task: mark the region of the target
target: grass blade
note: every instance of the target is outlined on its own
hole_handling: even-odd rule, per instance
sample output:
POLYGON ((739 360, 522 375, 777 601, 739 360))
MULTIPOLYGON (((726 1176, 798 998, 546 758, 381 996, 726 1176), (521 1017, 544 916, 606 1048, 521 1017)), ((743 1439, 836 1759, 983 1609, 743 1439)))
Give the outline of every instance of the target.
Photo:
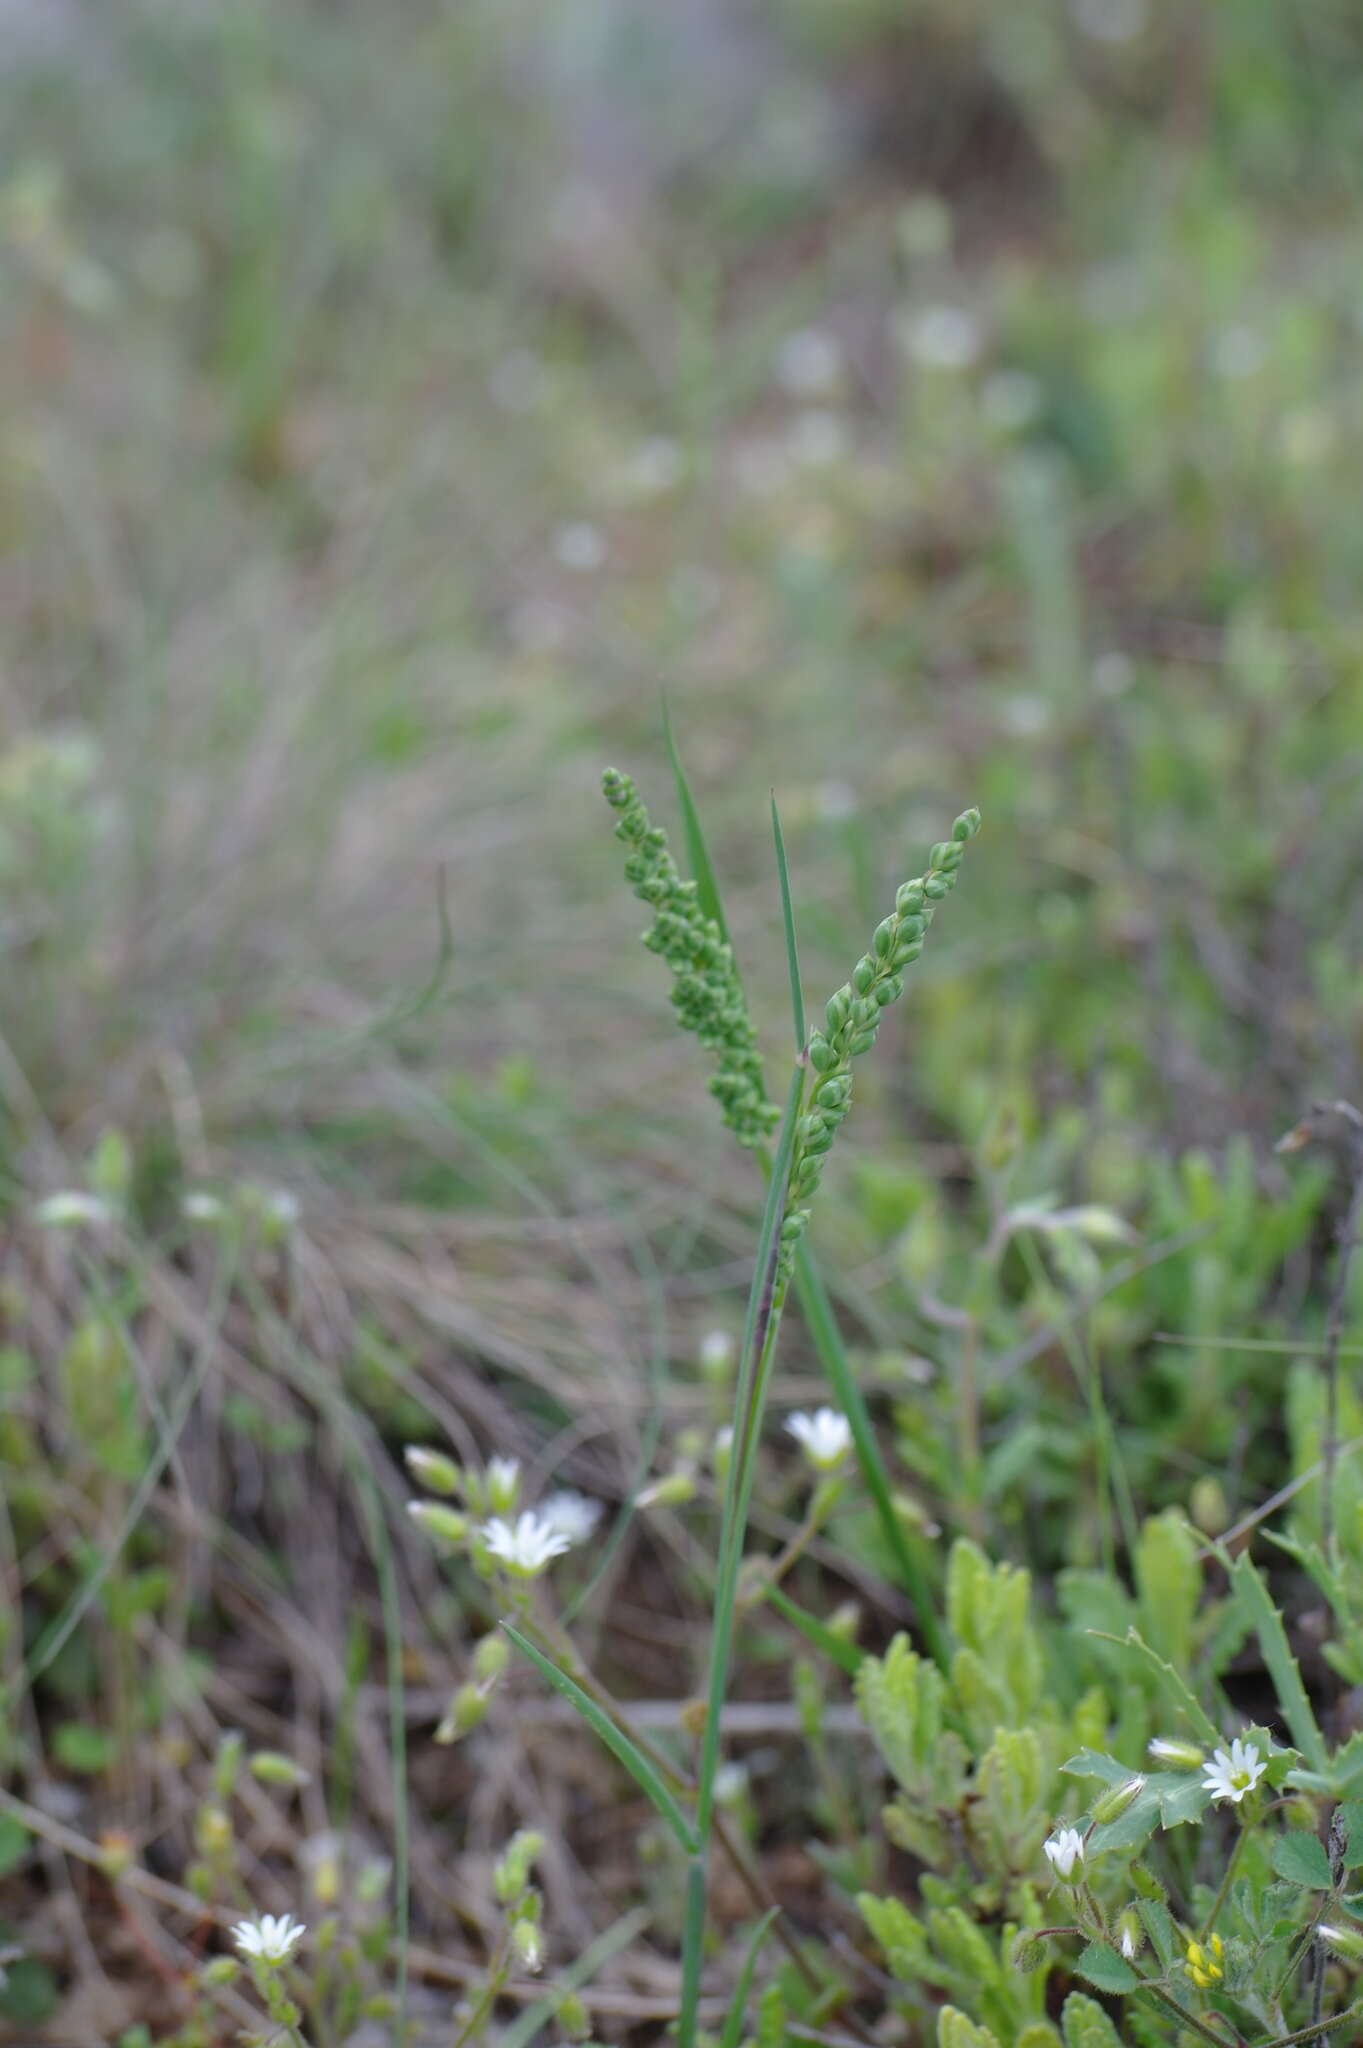
POLYGON ((837 1405, 848 1419, 860 1469, 881 1527, 899 1569, 903 1587, 916 1608, 920 1634, 935 1662, 945 1671, 950 1661, 949 1648, 928 1583, 893 1505, 889 1478, 876 1441, 873 1425, 844 1346, 829 1297, 805 1242, 797 1250, 794 1272, 795 1288, 808 1330, 837 1405))
POLYGON ((706 1871, 720 1739, 720 1725, 730 1662, 746 1516, 772 1351, 779 1322, 779 1306, 771 1299, 776 1254, 805 1076, 803 1065, 795 1064, 768 1180, 766 1200, 749 1298, 733 1417, 733 1443, 725 1492, 714 1599, 707 1708, 698 1778, 696 1855, 689 1872, 683 1946, 682 1998, 678 2024, 678 2048, 694 2048, 698 2013, 706 1900, 706 1871))
POLYGON ((855 1676, 866 1654, 799 1605, 778 1585, 767 1589, 765 1599, 818 1649, 849 1676, 855 1676))
POLYGON ((694 1854, 697 1847, 696 1832, 651 1762, 575 1681, 548 1658, 511 1622, 503 1620, 500 1626, 512 1642, 530 1660, 548 1683, 566 1699, 633 1777, 685 1851, 694 1854))
POLYGON ((781 894, 796 1049, 797 1055, 803 1052, 807 1035, 799 969, 794 917, 783 837, 774 791, 771 797, 771 816, 781 894))
POLYGON ((715 921, 726 943, 731 943, 716 879, 710 861, 698 813, 675 741, 665 692, 662 699, 664 737, 674 777, 682 820, 691 877, 696 883, 699 903, 704 914, 715 921))
POLYGON ((779 1909, 773 1906, 767 1911, 754 1929, 740 1974, 729 2006, 720 2040, 720 2048, 739 2048, 746 2008, 757 1961, 762 1945, 779 1909))

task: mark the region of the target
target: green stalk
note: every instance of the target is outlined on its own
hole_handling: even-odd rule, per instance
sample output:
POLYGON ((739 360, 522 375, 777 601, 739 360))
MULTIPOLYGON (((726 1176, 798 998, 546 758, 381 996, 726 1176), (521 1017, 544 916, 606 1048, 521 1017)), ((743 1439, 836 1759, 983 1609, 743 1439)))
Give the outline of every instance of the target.
POLYGON ((715 1782, 719 1761, 722 1714, 731 1660, 739 1576, 763 1410, 783 1304, 774 1287, 779 1247, 778 1231, 784 1208, 795 1129, 803 1092, 805 1068, 797 1062, 792 1077, 769 1183, 743 1338, 742 1366, 733 1415, 733 1442, 727 1475, 714 1600, 706 1714, 698 1776, 695 1830, 698 1846, 688 1870, 680 2011, 678 2029, 679 2048, 694 2048, 699 2002, 715 1782))

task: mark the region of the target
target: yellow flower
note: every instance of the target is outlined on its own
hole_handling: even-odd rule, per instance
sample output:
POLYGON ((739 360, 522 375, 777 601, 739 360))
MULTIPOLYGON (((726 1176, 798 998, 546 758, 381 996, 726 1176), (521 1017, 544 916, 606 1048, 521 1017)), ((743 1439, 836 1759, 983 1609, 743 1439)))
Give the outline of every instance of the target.
POLYGON ((1194 1941, 1188 1944, 1186 1952, 1186 1967, 1194 1983, 1203 1990, 1208 1989, 1224 1975, 1222 1964, 1223 1946, 1220 1935, 1213 1934, 1206 1945, 1194 1941))

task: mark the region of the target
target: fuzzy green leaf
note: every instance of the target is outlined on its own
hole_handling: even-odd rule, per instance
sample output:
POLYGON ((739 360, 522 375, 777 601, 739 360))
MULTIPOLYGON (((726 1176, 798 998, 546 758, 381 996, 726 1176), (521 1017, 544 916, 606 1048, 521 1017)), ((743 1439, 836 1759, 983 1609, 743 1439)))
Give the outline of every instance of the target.
POLYGON ((1136 1988, 1141 1981, 1138 1975, 1116 1950, 1105 1943, 1094 1941, 1089 1943, 1077 1959, 1075 1966, 1078 1973, 1097 1989, 1114 1994, 1119 1994, 1136 1988))
POLYGON ((1271 1847, 1271 1859, 1274 1871, 1288 1882, 1308 1890, 1329 1890, 1332 1882, 1328 1858, 1324 1846, 1315 1836, 1303 1830, 1293 1830, 1274 1838, 1271 1847))

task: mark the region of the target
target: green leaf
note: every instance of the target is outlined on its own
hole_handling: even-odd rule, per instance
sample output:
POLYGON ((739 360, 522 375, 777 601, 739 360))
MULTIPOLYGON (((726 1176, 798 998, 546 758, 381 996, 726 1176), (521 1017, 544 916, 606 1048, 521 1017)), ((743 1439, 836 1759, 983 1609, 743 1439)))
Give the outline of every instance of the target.
POLYGON ((867 1654, 800 1606, 777 1584, 766 1592, 767 1601, 774 1607, 817 1648, 849 1676, 855 1677, 867 1654))
POLYGON ((1246 1553, 1240 1554, 1229 1567, 1233 1595, 1251 1621, 1275 1687, 1278 1702, 1296 1744, 1310 1767, 1319 1772, 1328 1773, 1327 1751, 1288 1642, 1281 1617, 1262 1577, 1246 1553))
POLYGON ((1104 1943, 1093 1941, 1088 1944, 1076 1961, 1075 1967, 1078 1973, 1097 1989, 1114 1994, 1126 1992, 1138 1987, 1141 1981, 1138 1975, 1116 1950, 1104 1943))
POLYGON ((899 1569, 901 1585, 915 1606, 919 1634, 933 1659, 944 1672, 949 1668, 949 1648, 926 1577, 894 1506, 891 1487, 868 1410, 842 1340, 830 1299, 805 1240, 797 1248, 793 1280, 805 1324, 838 1408, 848 1418, 859 1467, 887 1543, 899 1569))
POLYGON ((1363 1799, 1354 1798, 1344 1801, 1340 1810, 1341 1823, 1346 1836, 1346 1846, 1344 1854, 1345 1865, 1351 1869, 1363 1865, 1363 1799))
POLYGON ((731 943, 718 887, 707 849, 698 813, 675 742, 666 695, 662 694, 662 708, 664 736, 678 796, 690 873, 697 886, 697 899, 704 915, 713 919, 726 943, 731 943))
POLYGON ((1143 1662, 1154 1673, 1167 1702, 1174 1711, 1185 1715, 1201 1739, 1208 1744, 1217 1744, 1222 1740, 1220 1732, 1177 1671, 1151 1648, 1134 1628, 1129 1628, 1125 1637, 1120 1639, 1106 1635, 1103 1631, 1092 1631, 1101 1639, 1117 1643, 1143 1662))
POLYGON ((1110 2018, 1097 2002, 1078 1992, 1072 1992, 1066 2000, 1062 2012, 1065 2048, 1120 2048, 1120 2040, 1110 2018))
POLYGON ((796 1053, 802 1055, 806 1042, 806 1025, 799 968, 794 916, 783 836, 774 792, 771 797, 771 816, 781 895, 796 1053))
POLYGON ((730 2002, 720 2042, 720 2048, 738 2048, 757 1959, 766 1936, 779 1911, 774 1905, 763 1916, 755 1928, 730 2002))
POLYGON ((629 1772, 684 1849, 694 1854, 698 1843, 693 1828, 653 1764, 634 1743, 569 1675, 552 1662, 513 1623, 503 1620, 502 1629, 554 1689, 565 1698, 629 1772))
POLYGON ((107 1768, 116 1754, 117 1744, 111 1732, 82 1722, 64 1722, 55 1729, 52 1740, 52 1755, 64 1769, 83 1774, 97 1774, 107 1768))
POLYGON ((1134 1775, 1130 1767, 1105 1754, 1086 1748, 1060 1766, 1063 1773, 1080 1777, 1093 1777, 1114 1785, 1126 1782, 1134 1775))
POLYGON ((1330 1890, 1332 1882, 1329 1862, 1324 1846, 1315 1836, 1303 1830, 1294 1830, 1274 1838, 1270 1851, 1273 1868, 1278 1875, 1291 1883, 1308 1890, 1330 1890))
POLYGON ((31 1840, 30 1831, 12 1814, 0 1813, 0 1877, 5 1876, 22 1862, 28 1853, 31 1840))

